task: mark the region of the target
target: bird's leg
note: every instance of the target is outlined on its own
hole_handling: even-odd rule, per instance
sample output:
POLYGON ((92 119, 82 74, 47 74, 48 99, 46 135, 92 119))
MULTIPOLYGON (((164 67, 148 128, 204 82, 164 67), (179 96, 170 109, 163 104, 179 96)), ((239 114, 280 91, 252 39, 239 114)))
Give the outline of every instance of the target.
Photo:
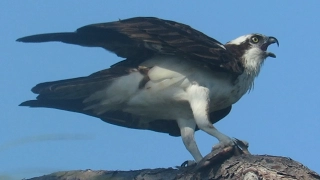
POLYGON ((219 144, 215 145, 212 149, 222 148, 227 146, 234 145, 234 144, 233 140, 229 137, 225 135, 220 132, 213 126, 209 120, 209 106, 210 102, 209 93, 209 89, 205 87, 202 87, 196 84, 193 85, 187 89, 189 100, 190 105, 193 112, 194 117, 196 124, 198 128, 215 137, 219 140, 219 144))
POLYGON ((192 119, 178 119, 177 122, 180 129, 182 139, 184 144, 186 148, 191 154, 195 160, 197 162, 198 162, 203 158, 198 148, 194 138, 194 134, 196 125, 194 120, 192 119))

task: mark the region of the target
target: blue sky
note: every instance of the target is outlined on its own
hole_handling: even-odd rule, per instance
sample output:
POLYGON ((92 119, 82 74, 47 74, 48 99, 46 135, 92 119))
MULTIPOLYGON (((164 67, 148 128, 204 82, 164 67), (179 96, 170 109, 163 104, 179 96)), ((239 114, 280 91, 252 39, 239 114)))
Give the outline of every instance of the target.
MULTIPOLYGON (((320 1, 261 1, 257 3, 250 1, 189 1, 113 1, 89 1, 80 0, 58 1, 11 1, 0 1, 1 33, 0 74, 1 91, 0 116, 0 179, 14 179, 29 178, 63 170, 93 169, 98 170, 132 170, 144 168, 170 167, 178 165, 184 161, 192 158, 183 145, 181 139, 150 131, 135 130, 118 127, 103 122, 99 119, 80 114, 50 109, 39 108, 35 109, 17 106, 22 102, 36 97, 30 90, 36 83, 89 75, 96 71, 106 68, 122 59, 100 48, 88 48, 60 43, 27 44, 15 42, 17 38, 38 33, 72 31, 84 25, 139 16, 151 16, 178 21, 189 25, 224 43, 241 35, 256 32, 277 37, 280 43, 280 47, 273 45, 268 49, 277 55, 276 59, 268 58, 259 76, 256 80, 254 90, 244 96, 233 108, 232 112, 223 120, 216 124, 219 130, 232 137, 247 140, 250 144, 249 150, 254 154, 265 154, 289 157, 304 164, 311 169, 320 172, 319 156, 320 148, 320 122, 319 109, 320 77, 319 73, 320 31, 319 11, 320 1)), ((196 132, 196 138, 202 154, 207 154, 218 140, 202 132, 196 132)))

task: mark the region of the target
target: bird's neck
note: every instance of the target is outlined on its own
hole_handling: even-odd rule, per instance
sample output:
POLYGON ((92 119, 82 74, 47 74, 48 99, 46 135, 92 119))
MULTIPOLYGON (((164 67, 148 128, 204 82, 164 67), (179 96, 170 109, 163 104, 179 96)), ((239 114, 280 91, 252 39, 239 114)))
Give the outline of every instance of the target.
POLYGON ((261 51, 254 49, 250 49, 244 53, 241 60, 244 68, 244 71, 240 76, 239 75, 237 80, 246 87, 249 92, 254 86, 254 80, 259 74, 261 67, 263 64, 265 58, 261 51))
POLYGON ((258 76, 260 71, 261 67, 263 64, 265 57, 263 53, 261 53, 261 50, 257 49, 251 49, 247 51, 246 51, 242 57, 242 61, 244 68, 244 73, 248 75, 248 76, 252 76, 254 78, 258 76))

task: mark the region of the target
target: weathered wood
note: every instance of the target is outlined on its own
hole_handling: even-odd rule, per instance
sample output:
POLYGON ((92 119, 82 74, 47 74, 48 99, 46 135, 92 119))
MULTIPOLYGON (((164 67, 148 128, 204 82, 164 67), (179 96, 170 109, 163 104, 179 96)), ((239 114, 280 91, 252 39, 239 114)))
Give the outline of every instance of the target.
POLYGON ((244 155, 233 156, 230 158, 217 162, 208 164, 206 167, 198 169, 194 167, 172 168, 168 168, 146 169, 130 171, 113 171, 101 170, 97 171, 89 170, 83 170, 58 172, 43 176, 29 179, 32 180, 98 180, 96 179, 111 180, 157 180, 163 179, 170 180, 192 180, 196 179, 227 180, 284 180, 320 180, 320 175, 297 162, 289 158, 264 155, 252 155, 242 154, 244 155))

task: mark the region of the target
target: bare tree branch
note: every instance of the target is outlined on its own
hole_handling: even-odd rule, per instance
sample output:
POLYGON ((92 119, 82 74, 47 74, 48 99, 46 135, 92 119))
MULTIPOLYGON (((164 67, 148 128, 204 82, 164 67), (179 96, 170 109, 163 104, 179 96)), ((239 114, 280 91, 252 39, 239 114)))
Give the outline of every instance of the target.
POLYGON ((202 179, 221 180, 282 180, 320 180, 320 175, 301 164, 289 158, 283 157, 264 155, 254 155, 246 154, 236 155, 235 149, 233 148, 217 152, 212 152, 204 158, 204 162, 201 162, 201 166, 197 166, 173 168, 168 168, 146 169, 130 171, 114 171, 102 170, 98 171, 88 170, 83 170, 58 172, 43 176, 29 179, 32 180, 95 180, 99 179, 108 180, 157 180, 198 180, 202 179))

